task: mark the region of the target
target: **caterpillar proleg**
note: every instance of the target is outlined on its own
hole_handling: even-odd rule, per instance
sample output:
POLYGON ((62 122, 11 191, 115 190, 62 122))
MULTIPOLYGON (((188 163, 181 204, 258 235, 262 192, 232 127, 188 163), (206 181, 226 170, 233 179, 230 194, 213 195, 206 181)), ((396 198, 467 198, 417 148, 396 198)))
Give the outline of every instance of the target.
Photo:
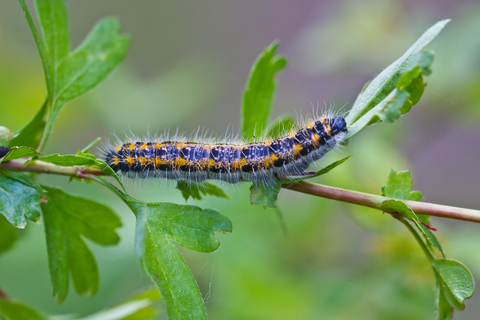
POLYGON ((305 125, 298 129, 294 130, 282 137, 268 141, 249 143, 242 142, 236 143, 211 143, 203 141, 163 141, 159 139, 148 141, 129 142, 117 145, 106 152, 105 159, 106 163, 116 172, 127 177, 152 178, 163 178, 177 180, 186 180, 192 182, 201 182, 208 179, 225 181, 231 183, 236 183, 242 181, 270 181, 284 175, 297 175, 303 173, 311 163, 321 158, 346 137, 347 125, 343 117, 323 117, 318 120, 307 121, 305 125))

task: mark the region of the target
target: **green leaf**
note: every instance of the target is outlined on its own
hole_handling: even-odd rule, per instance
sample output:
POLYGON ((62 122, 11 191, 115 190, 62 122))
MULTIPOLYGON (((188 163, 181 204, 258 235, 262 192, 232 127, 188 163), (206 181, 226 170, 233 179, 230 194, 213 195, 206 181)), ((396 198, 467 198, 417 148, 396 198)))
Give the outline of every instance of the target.
POLYGON ((413 200, 419 197, 424 198, 419 191, 411 191, 411 187, 412 183, 409 170, 397 172, 391 169, 387 182, 386 186, 382 187, 382 195, 386 197, 391 198, 407 200, 413 200))
MULTIPOLYGON (((29 26, 33 35, 35 41, 41 58, 46 80, 47 89, 49 97, 53 97, 53 81, 54 65, 47 51, 46 45, 42 39, 30 14, 24 0, 18 0, 21 6, 29 26)), ((44 108, 50 104, 46 102, 44 108)))
POLYGON ((137 218, 137 224, 143 224, 138 230, 144 230, 144 234, 137 238, 143 238, 143 255, 142 259, 146 270, 162 294, 169 318, 174 319, 206 319, 205 307, 195 280, 174 244, 175 243, 195 251, 210 252, 217 250, 220 244, 214 237, 216 232, 230 232, 232 228, 231 222, 225 217, 213 210, 203 210, 199 207, 166 203, 139 203, 133 207, 137 218))
POLYGON ((120 219, 111 209, 102 204, 83 198, 70 195, 59 189, 44 187, 47 192, 47 202, 42 204, 47 244, 50 274, 53 288, 53 295, 57 295, 58 303, 64 302, 68 292, 69 274, 72 279, 77 293, 81 294, 88 293, 93 296, 98 291, 98 272, 96 263, 94 258, 81 236, 101 245, 112 245, 118 243, 119 237, 115 229, 121 226, 120 219))
POLYGON ((176 188, 182 192, 182 195, 187 202, 190 196, 191 197, 196 200, 202 200, 202 195, 208 195, 228 199, 230 199, 228 195, 219 187, 211 183, 206 182, 196 183, 192 182, 188 182, 185 180, 178 180, 176 188))
POLYGON ((24 228, 26 224, 25 216, 35 222, 40 220, 40 207, 39 205, 42 199, 42 195, 39 193, 35 182, 23 173, 4 170, 0 170, 0 213, 4 215, 7 220, 14 226, 18 228, 24 228))
POLYGON ((309 179, 323 175, 329 172, 350 158, 352 156, 348 156, 344 158, 343 158, 332 163, 311 175, 299 178, 289 179, 284 180, 283 183, 288 184, 297 183, 304 180, 309 179))
POLYGON ((450 20, 444 20, 437 23, 426 31, 407 51, 405 54, 385 69, 374 79, 369 83, 361 94, 357 98, 351 110, 346 118, 349 130, 348 138, 352 137, 368 125, 379 121, 380 117, 387 121, 392 121, 399 116, 398 110, 402 114, 408 111, 410 106, 418 101, 423 89, 418 87, 422 83, 418 78, 422 75, 415 76, 416 71, 410 71, 419 67, 418 71, 425 75, 431 74, 429 67, 433 59, 433 55, 430 52, 420 51, 435 38, 450 20), (401 80, 400 84, 397 88, 397 84, 401 80), (407 72, 412 72, 405 76, 407 72), (405 100, 410 97, 410 101, 405 100))
POLYGON ((75 155, 65 155, 53 154, 36 158, 35 160, 39 160, 45 162, 51 163, 60 166, 64 166, 68 167, 75 166, 86 166, 91 168, 100 170, 106 174, 115 178, 124 191, 125 189, 123 184, 112 168, 108 164, 101 160, 96 159, 94 155, 80 151, 75 155))
MULTIPOLYGON (((387 181, 387 185, 382 187, 382 195, 386 197, 400 199, 415 201, 421 200, 424 196, 418 191, 411 191, 411 186, 412 184, 410 174, 408 170, 398 172, 391 170, 390 174, 387 181)), ((431 225, 430 218, 428 215, 417 215, 419 221, 427 225, 431 225)), ((433 238, 434 236, 432 232, 433 238)))
POLYGON ((474 291, 474 282, 473 277, 467 267, 460 262, 453 260, 436 260, 431 264, 437 273, 440 281, 440 289, 451 306, 458 310, 462 310, 465 308, 464 301, 472 296, 474 291))
POLYGON ((16 231, 15 229, 9 221, 2 215, 0 215, 0 253, 2 253, 8 251, 13 245, 16 239, 16 231))
POLYGON ((54 114, 56 114, 65 103, 75 98, 88 91, 105 79, 110 74, 113 69, 125 56, 129 43, 129 37, 120 34, 120 25, 117 19, 113 18, 104 18, 97 23, 80 46, 63 60, 58 67, 58 84, 55 89, 55 99, 57 102, 54 107, 54 114))
POLYGON ((0 316, 5 316, 9 320, 45 320, 47 319, 34 310, 28 306, 24 304, 18 302, 8 301, 0 299, 0 316))
POLYGON ((90 156, 68 155, 50 154, 52 155, 48 155, 36 158, 36 159, 41 161, 51 163, 60 166, 97 166, 96 162, 94 157, 93 160, 90 156))
POLYGON ((221 244, 214 238, 217 232, 231 232, 232 225, 229 219, 214 210, 208 209, 204 210, 196 206, 182 205, 167 203, 160 203, 142 202, 127 195, 100 177, 96 177, 97 181, 103 184, 115 193, 127 204, 137 217, 136 236, 137 253, 141 256, 144 265, 147 272, 156 286, 160 291, 165 302, 165 306, 169 319, 206 319, 206 314, 204 304, 196 282, 181 255, 176 248, 174 243, 178 244, 189 249, 201 252, 211 252, 217 250, 221 244))
MULTIPOLYGON (((426 240, 430 247, 431 248, 433 247, 440 251, 444 259, 445 259, 445 255, 440 243, 436 237, 431 230, 426 227, 421 223, 416 225, 419 227, 424 235, 426 240)), ((422 223, 421 219, 419 219, 422 223)))
POLYGON ((48 110, 48 104, 46 100, 41 108, 30 122, 28 123, 18 131, 15 134, 8 144, 9 147, 16 146, 24 146, 34 148, 36 149, 40 144, 45 127, 46 123, 46 114, 48 110))
POLYGON ((273 139, 276 139, 290 132, 294 127, 295 122, 294 121, 290 116, 284 116, 274 121, 269 127, 267 131, 267 137, 269 137, 273 139))
POLYGON ((24 158, 33 157, 39 155, 33 148, 27 147, 16 147, 12 147, 6 156, 5 157, 1 159, 0 163, 3 162, 17 159, 24 158))
POLYGON ((86 38, 79 47, 68 55, 57 67, 56 74, 55 88, 52 100, 52 109, 47 122, 47 128, 43 140, 46 141, 50 133, 53 122, 61 108, 68 102, 92 89, 106 78, 113 70, 124 58, 128 49, 129 41, 128 37, 120 34, 120 25, 117 19, 113 18, 104 18, 97 23, 86 38))
POLYGON ((68 55, 70 48, 70 41, 68 25, 67 13, 64 1, 52 0, 36 0, 34 1, 46 47, 46 50, 53 64, 56 65, 68 55))
POLYGON ((254 182, 250 188, 250 200, 252 205, 260 205, 265 208, 270 207, 276 207, 276 203, 278 194, 281 189, 282 184, 291 184, 296 183, 315 177, 325 174, 332 170, 339 165, 346 161, 350 156, 334 162, 315 173, 307 176, 301 177, 287 177, 278 180, 268 185, 268 186, 261 182, 259 183, 254 182))
POLYGON ((446 298, 440 286, 440 280, 436 274, 437 280, 437 298, 436 302, 437 308, 437 319, 440 320, 448 320, 452 319, 453 315, 453 309, 446 298))
POLYGON ((280 180, 275 182, 268 186, 260 182, 254 182, 250 188, 250 201, 252 205, 260 205, 265 208, 270 207, 276 207, 276 203, 278 194, 281 189, 282 182, 280 180))
POLYGON ((43 148, 50 134, 55 119, 58 113, 67 102, 88 91, 104 80, 125 56, 129 43, 129 38, 120 34, 120 27, 118 21, 113 18, 102 19, 97 23, 82 44, 74 51, 69 53, 70 43, 67 16, 64 1, 60 0, 53 0, 35 1, 40 24, 43 34, 44 40, 42 40, 30 14, 24 0, 19 0, 33 35, 42 60, 47 86, 48 98, 41 110, 34 119, 18 133, 21 140, 14 142, 25 146, 36 147, 36 143, 41 141, 40 150, 43 148), (39 128, 45 114, 49 114, 43 130, 39 128), (34 138, 39 132, 43 134, 41 139, 34 138), (29 136, 24 131, 29 131, 36 134, 29 136))
POLYGON ((285 68, 287 62, 286 57, 274 55, 278 46, 278 42, 274 41, 258 56, 251 69, 243 95, 242 105, 241 126, 241 131, 246 141, 251 140, 254 135, 261 136, 267 125, 276 85, 276 74, 285 68))

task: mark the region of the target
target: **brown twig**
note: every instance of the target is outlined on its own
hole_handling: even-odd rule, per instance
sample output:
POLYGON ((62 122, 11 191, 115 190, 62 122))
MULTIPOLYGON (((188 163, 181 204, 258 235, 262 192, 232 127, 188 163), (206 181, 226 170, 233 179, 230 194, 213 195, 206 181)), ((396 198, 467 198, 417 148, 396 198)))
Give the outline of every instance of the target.
MULTIPOLYGON (((382 196, 349 190, 306 182, 302 181, 294 184, 285 184, 281 187, 291 190, 317 196, 340 201, 369 207, 382 210, 381 202, 390 199, 382 196)), ((70 176, 86 179, 92 179, 92 176, 102 176, 106 174, 100 170, 77 167, 62 167, 39 161, 29 162, 25 163, 25 160, 13 160, 0 163, 0 168, 11 170, 70 176)), ((480 211, 475 210, 416 201, 402 200, 417 214, 422 214, 460 220, 475 222, 480 222, 480 211)))
MULTIPOLYGON (((381 203, 389 198, 377 195, 370 194, 327 186, 302 181, 294 184, 285 184, 281 187, 291 190, 340 201, 369 207, 382 210, 381 203)), ((422 214, 460 220, 475 222, 480 222, 480 211, 476 210, 462 208, 422 202, 406 200, 402 200, 417 214, 422 214)))

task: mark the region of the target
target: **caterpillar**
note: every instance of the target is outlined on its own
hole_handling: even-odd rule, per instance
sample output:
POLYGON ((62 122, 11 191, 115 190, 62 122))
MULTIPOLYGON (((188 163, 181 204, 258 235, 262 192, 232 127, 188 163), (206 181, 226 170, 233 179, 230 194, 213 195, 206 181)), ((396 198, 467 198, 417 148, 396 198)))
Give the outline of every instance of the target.
POLYGON ((117 173, 130 177, 147 178, 151 177, 178 180, 186 180, 190 182, 201 182, 208 179, 225 181, 231 183, 236 183, 242 181, 270 181, 286 175, 296 175, 304 173, 309 164, 321 158, 341 141, 345 139, 347 131, 347 125, 344 117, 322 117, 321 119, 308 121, 303 127, 292 131, 284 136, 270 141, 249 143, 211 143, 195 141, 162 141, 158 139, 146 142, 142 141, 121 143, 107 150, 104 158, 106 163, 117 173))

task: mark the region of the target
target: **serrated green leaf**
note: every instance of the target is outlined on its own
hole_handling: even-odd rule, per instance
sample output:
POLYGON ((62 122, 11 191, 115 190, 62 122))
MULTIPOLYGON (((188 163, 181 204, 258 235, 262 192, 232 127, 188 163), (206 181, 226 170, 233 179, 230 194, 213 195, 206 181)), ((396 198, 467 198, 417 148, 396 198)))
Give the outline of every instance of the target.
POLYGON ((230 199, 228 195, 219 187, 211 183, 206 182, 196 183, 192 182, 188 182, 184 180, 178 180, 177 183, 176 189, 180 190, 186 202, 191 197, 196 200, 202 200, 202 195, 208 195, 228 199, 230 199))
POLYGON ((374 79, 369 83, 361 94, 357 98, 351 110, 346 118, 349 130, 347 139, 352 137, 368 125, 378 122, 382 117, 384 121, 394 121, 399 115, 408 111, 412 104, 416 103, 423 92, 423 88, 417 88, 418 85, 423 84, 419 79, 410 74, 402 79, 403 75, 418 67, 420 72, 424 75, 430 74, 429 66, 433 60, 433 56, 430 52, 420 51, 432 41, 450 20, 444 20, 437 23, 426 31, 407 51, 404 55, 386 68, 374 79), (408 80, 413 82, 412 88, 406 88, 408 80), (399 103, 408 95, 412 100, 405 100, 403 104, 399 103), (402 81, 397 89, 398 80, 402 81))
POLYGON ((254 182, 250 188, 250 201, 252 205, 260 205, 265 208, 270 207, 276 207, 276 203, 278 194, 281 189, 282 181, 277 181, 267 186, 262 183, 258 183, 254 182))
POLYGON ((53 291, 53 295, 57 295, 58 303, 64 302, 68 292, 69 274, 72 279, 76 291, 80 294, 88 293, 93 296, 98 291, 98 272, 95 259, 83 240, 82 236, 100 245, 112 245, 120 241, 115 229, 121 226, 120 219, 111 209, 102 204, 83 198, 70 195, 59 189, 44 187, 47 192, 47 202, 42 204, 48 253, 49 266, 53 291))
MULTIPOLYGON (((390 174, 387 181, 387 185, 382 187, 382 195, 386 197, 400 199, 415 201, 421 200, 424 196, 418 191, 411 191, 411 183, 412 185, 410 174, 408 170, 398 172, 391 170, 390 174)), ((424 223, 431 226, 430 217, 426 215, 417 215, 419 221, 424 223)))
POLYGON ((66 103, 85 93, 93 88, 105 79, 124 58, 128 49, 129 41, 128 37, 120 34, 120 25, 117 19, 113 18, 104 18, 95 25, 80 46, 63 59, 57 68, 56 73, 55 89, 53 93, 52 102, 52 108, 47 123, 47 127, 43 138, 44 142, 47 140, 51 130, 52 124, 58 113, 66 103))
POLYGON ((31 181, 34 185, 35 182, 22 173, 4 170, 0 170, 0 214, 4 215, 7 220, 14 226, 18 228, 24 228, 26 224, 25 216, 34 222, 40 220, 40 203, 42 199, 42 195, 38 191, 32 184, 25 184, 24 182, 31 181))
POLYGON ((285 68, 287 62, 286 57, 274 55, 278 46, 278 42, 274 41, 258 56, 251 69, 243 95, 242 103, 241 130, 243 136, 248 142, 254 135, 263 136, 263 132, 266 128, 271 108, 276 85, 276 74, 285 68))
POLYGON ((137 253, 141 257, 147 272, 156 286, 160 291, 165 302, 165 306, 169 319, 206 319, 206 313, 202 298, 197 285, 185 262, 176 248, 174 243, 199 252, 211 252, 218 249, 220 243, 214 237, 217 232, 231 232, 232 225, 229 219, 214 210, 208 209, 204 210, 195 206, 160 203, 142 202, 127 195, 100 177, 96 177, 96 181, 100 182, 115 193, 127 204, 137 217, 136 232, 136 239, 137 253))
POLYGON ((15 134, 12 139, 8 141, 8 146, 24 146, 34 148, 36 149, 40 144, 45 127, 46 123, 46 114, 48 110, 48 104, 46 100, 41 109, 37 113, 32 120, 19 130, 15 134))
POLYGON ((295 122, 294 121, 290 116, 283 116, 273 122, 269 127, 267 131, 267 137, 269 137, 273 139, 276 139, 290 132, 294 127, 295 122))
POLYGON ((467 267, 460 262, 453 260, 435 260, 432 264, 440 279, 440 289, 451 306, 458 310, 462 310, 465 308, 464 301, 472 296, 474 291, 474 282, 473 277, 467 267))
POLYGON ((130 41, 126 36, 120 35, 120 29, 118 21, 113 18, 104 19, 99 21, 79 47, 69 54, 70 45, 67 16, 64 1, 60 0, 56 1, 52 0, 36 1, 36 6, 40 23, 45 41, 42 40, 30 14, 24 0, 19 0, 37 45, 43 64, 47 86, 48 98, 42 109, 30 123, 19 132, 20 141, 15 141, 21 145, 36 147, 36 142, 40 142, 39 151, 43 148, 50 134, 55 119, 58 113, 67 102, 88 91, 104 80, 125 56, 130 41), (43 135, 41 139, 29 139, 26 131, 34 131, 36 137, 39 132, 43 135), (44 114, 48 114, 44 128, 40 129, 39 125, 43 120, 44 114))
POLYGON ((62 61, 58 67, 58 84, 55 89, 55 99, 57 102, 54 108, 54 113, 57 113, 62 106, 67 102, 75 98, 88 91, 105 79, 113 69, 125 56, 129 43, 129 37, 120 34, 120 25, 117 19, 113 18, 104 18, 97 23, 86 38, 78 48, 71 53, 62 61))
POLYGON ((2 253, 8 251, 13 245, 16 239, 16 231, 15 229, 9 221, 2 215, 0 215, 0 253, 2 253))
POLYGON ((203 252, 211 252, 217 250, 220 244, 214 237, 216 232, 230 232, 232 228, 231 222, 225 217, 213 210, 204 210, 195 206, 180 205, 165 203, 145 203, 141 206, 136 206, 135 212, 139 223, 144 224, 143 228, 137 228, 144 230, 143 241, 143 262, 148 273, 157 287, 161 291, 169 317, 173 319, 206 319, 205 306, 195 281, 187 266, 173 243, 176 243, 192 250, 203 252))
POLYGON ((362 94, 358 98, 347 117, 347 123, 352 124, 365 114, 386 97, 396 85, 396 83, 400 77, 399 72, 402 71, 404 73, 414 68, 413 61, 424 61, 414 56, 417 54, 437 36, 449 21, 448 19, 436 23, 435 25, 431 27, 409 48, 405 54, 385 69, 367 86, 362 94))
POLYGON ((407 200, 420 200, 424 196, 418 191, 411 191, 411 187, 412 183, 409 170, 397 172, 391 169, 385 188, 382 188, 383 196, 391 198, 407 200))
POLYGON ((45 320, 47 319, 34 310, 28 306, 22 303, 4 300, 0 299, 0 318, 3 314, 9 320, 45 320))
POLYGON ((16 147, 16 146, 11 148, 7 155, 6 156, 2 158, 0 162, 3 162, 22 158, 33 157, 38 155, 38 154, 33 148, 27 147, 16 147))

